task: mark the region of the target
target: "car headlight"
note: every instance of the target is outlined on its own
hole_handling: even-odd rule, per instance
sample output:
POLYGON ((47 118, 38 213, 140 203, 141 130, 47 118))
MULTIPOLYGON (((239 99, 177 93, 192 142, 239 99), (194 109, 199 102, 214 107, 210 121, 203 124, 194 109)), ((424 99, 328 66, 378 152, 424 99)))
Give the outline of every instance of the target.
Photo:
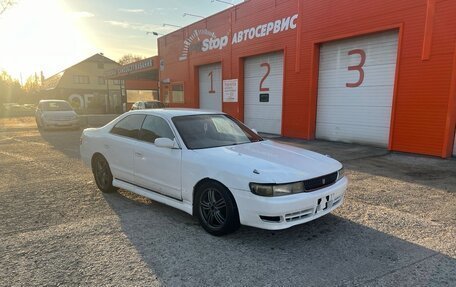
POLYGON ((284 184, 266 184, 250 183, 251 192, 257 195, 270 197, 275 196, 279 196, 286 195, 303 192, 304 190, 304 182, 294 182, 296 183, 284 184))
POLYGON ((343 166, 340 170, 338 170, 337 178, 336 182, 337 181, 341 179, 345 176, 345 171, 343 166))

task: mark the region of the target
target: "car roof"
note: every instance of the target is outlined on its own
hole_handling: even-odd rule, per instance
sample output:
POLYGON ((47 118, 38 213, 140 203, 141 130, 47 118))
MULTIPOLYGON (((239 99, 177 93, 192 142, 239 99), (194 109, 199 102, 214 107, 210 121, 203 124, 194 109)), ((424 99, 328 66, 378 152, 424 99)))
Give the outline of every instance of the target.
POLYGON ((127 113, 132 114, 139 114, 158 115, 169 119, 173 117, 180 116, 200 115, 211 114, 223 114, 225 113, 214 111, 202 110, 198 109, 178 108, 166 108, 162 109, 139 110, 137 110, 130 111, 127 113))

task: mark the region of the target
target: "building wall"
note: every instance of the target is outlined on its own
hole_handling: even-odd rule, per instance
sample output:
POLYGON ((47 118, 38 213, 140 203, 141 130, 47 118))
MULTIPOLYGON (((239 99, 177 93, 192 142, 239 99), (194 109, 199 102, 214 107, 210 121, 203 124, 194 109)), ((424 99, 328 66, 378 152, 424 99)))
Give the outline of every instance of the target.
POLYGON ((198 66, 211 63, 222 62, 222 79, 239 79, 239 101, 235 103, 223 103, 223 111, 243 120, 244 112, 243 62, 245 57, 275 51, 284 51, 283 121, 282 134, 286 136, 308 139, 315 137, 319 51, 320 44, 334 40, 394 29, 399 31, 399 47, 389 145, 391 150, 447 157, 451 155, 456 113, 455 105, 456 91, 455 84, 456 62, 456 2, 452 0, 388 0, 376 1, 354 0, 281 0, 251 0, 158 39, 160 57, 163 62, 160 80, 184 83, 185 107, 198 107, 198 66), (299 14, 296 29, 231 45, 231 40, 234 32, 286 17, 299 14), (205 29, 215 33, 217 37, 228 36, 230 40, 226 47, 206 52, 190 52, 187 60, 179 60, 184 48, 184 41, 190 37, 194 30, 205 29))
POLYGON ((119 66, 118 64, 110 62, 103 63, 103 68, 98 68, 98 62, 89 61, 85 62, 82 62, 71 67, 66 70, 64 74, 60 80, 59 87, 69 89, 76 89, 99 90, 106 90, 108 86, 112 89, 119 86, 118 81, 109 80, 105 80, 103 83, 99 82, 99 78, 104 79, 104 72, 115 68, 119 66), (89 83, 74 83, 74 76, 89 76, 89 83))

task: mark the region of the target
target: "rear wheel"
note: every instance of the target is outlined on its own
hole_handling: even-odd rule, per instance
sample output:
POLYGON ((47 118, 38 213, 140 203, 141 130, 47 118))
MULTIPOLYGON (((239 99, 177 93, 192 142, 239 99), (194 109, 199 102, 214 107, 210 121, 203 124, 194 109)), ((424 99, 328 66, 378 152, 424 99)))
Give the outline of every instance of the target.
POLYGON ((195 196, 196 212, 200 223, 205 230, 212 235, 219 236, 234 232, 240 227, 238 211, 234 199, 229 191, 222 185, 216 182, 204 183, 197 191, 196 198, 195 196))
POLYGON ((107 161, 103 156, 99 155, 94 158, 92 165, 92 169, 97 186, 101 191, 107 193, 114 192, 118 189, 112 185, 113 178, 109 165, 107 161))

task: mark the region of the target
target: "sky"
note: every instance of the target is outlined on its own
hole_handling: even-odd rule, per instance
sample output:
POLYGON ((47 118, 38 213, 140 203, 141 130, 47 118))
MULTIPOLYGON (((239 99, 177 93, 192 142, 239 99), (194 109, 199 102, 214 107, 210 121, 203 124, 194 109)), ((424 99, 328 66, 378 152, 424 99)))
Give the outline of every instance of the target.
MULTIPOLYGON (((166 34, 179 28, 162 25, 167 24, 186 26, 201 19, 197 17, 189 16, 182 17, 185 12, 206 17, 232 6, 212 0, 16 0, 16 4, 0 15, 0 71, 6 70, 12 77, 24 83, 29 76, 43 71, 45 78, 49 77, 97 53, 102 53, 107 57, 116 61, 126 54, 132 54, 147 57, 157 55, 157 38, 146 31, 166 34)), ((224 0, 229 3, 238 4, 243 0, 224 0)))

